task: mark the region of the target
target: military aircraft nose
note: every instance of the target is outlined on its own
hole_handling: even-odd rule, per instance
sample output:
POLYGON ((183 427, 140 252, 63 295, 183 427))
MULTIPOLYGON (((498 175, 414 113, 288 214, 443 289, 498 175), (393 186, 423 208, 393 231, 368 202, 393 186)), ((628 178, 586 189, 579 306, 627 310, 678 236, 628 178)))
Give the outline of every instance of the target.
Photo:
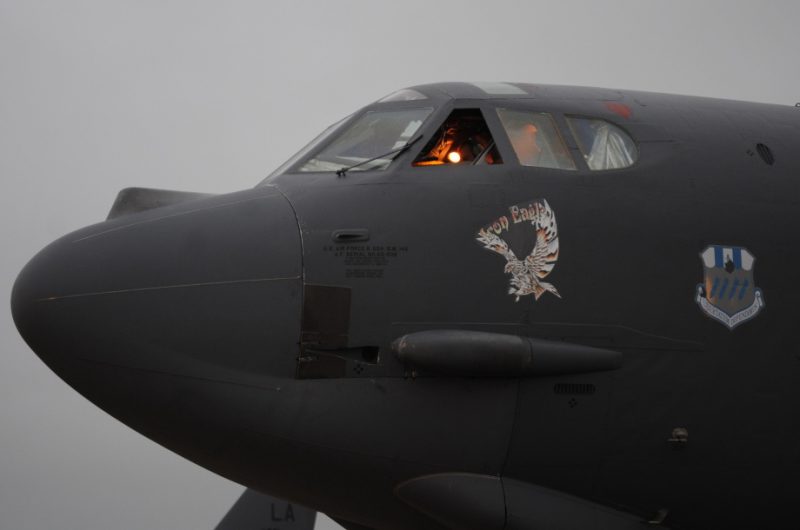
POLYGON ((50 367, 81 392, 90 383, 77 366, 81 363, 196 377, 293 376, 298 347, 301 282, 301 251, 298 227, 290 205, 275 188, 260 188, 143 212, 107 221, 69 234, 46 247, 25 266, 15 282, 11 303, 14 320, 23 338, 50 367))
POLYGON ((23 269, 19 274, 13 286, 11 298, 11 306, 12 316, 19 333, 32 349, 37 352, 42 351, 41 344, 47 335, 47 326, 37 315, 36 287, 39 282, 39 278, 45 279, 52 277, 50 273, 44 270, 44 265, 49 261, 45 256, 47 248, 35 256, 23 269))

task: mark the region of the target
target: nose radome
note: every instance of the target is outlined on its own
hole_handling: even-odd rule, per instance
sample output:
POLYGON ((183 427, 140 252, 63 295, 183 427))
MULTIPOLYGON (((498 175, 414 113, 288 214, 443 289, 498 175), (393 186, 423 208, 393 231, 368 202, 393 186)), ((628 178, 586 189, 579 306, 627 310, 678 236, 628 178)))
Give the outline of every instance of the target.
POLYGON ((29 346, 41 356, 42 344, 48 332, 48 327, 42 319, 37 317, 37 285, 51 276, 48 270, 43 270, 43 266, 49 261, 46 256, 50 247, 47 247, 30 260, 18 275, 13 286, 11 297, 11 308, 12 316, 18 331, 29 346))
POLYGON ((274 188, 259 188, 116 218, 66 235, 41 251, 21 270, 12 291, 11 306, 17 329, 32 349, 57 372, 62 364, 79 361, 197 377, 244 374, 249 377, 293 375, 298 347, 301 287, 301 248, 297 223, 288 201, 274 188))

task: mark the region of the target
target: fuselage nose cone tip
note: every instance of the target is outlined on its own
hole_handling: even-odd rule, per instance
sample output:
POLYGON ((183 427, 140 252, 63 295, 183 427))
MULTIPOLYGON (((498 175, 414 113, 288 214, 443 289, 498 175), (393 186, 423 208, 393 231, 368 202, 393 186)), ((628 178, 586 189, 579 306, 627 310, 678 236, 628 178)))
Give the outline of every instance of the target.
POLYGON ((37 260, 38 255, 32 259, 19 273, 13 285, 10 302, 12 317, 18 331, 27 344, 35 351, 34 345, 36 337, 38 334, 36 328, 37 321, 36 316, 36 303, 32 287, 33 284, 31 276, 32 263, 37 260))
POLYGON ((137 213, 96 224, 66 235, 41 250, 18 274, 11 297, 11 309, 17 329, 32 350, 53 370, 75 388, 108 383, 100 380, 103 369, 119 378, 125 369, 216 378, 217 372, 294 376, 300 310, 302 249, 296 218, 287 199, 270 188, 260 188, 137 213))
POLYGON ((60 242, 55 242, 38 252, 19 272, 13 286, 10 301, 12 317, 19 334, 33 351, 46 362, 58 348, 53 347, 59 344, 58 330, 69 325, 69 315, 56 319, 54 314, 48 310, 48 299, 56 295, 55 289, 63 280, 63 267, 60 262, 60 242))

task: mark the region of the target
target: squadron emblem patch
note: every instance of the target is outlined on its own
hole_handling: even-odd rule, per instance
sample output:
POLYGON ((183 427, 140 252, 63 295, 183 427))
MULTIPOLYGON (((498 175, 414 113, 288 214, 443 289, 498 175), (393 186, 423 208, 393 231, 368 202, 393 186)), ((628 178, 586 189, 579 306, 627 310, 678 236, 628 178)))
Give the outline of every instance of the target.
POLYGON ((496 219, 478 231, 476 238, 485 248, 503 256, 507 260, 503 271, 510 276, 508 293, 518 302, 522 296, 533 294, 536 301, 547 291, 559 298, 561 297, 554 285, 543 281, 553 269, 558 259, 559 251, 558 235, 555 214, 545 199, 536 199, 509 207, 509 213, 496 219), (516 255, 525 256, 520 259, 516 255))
POLYGON ((755 258, 749 251, 741 247, 729 247, 713 245, 706 248, 700 255, 704 268, 704 283, 697 285, 696 300, 703 312, 727 326, 731 330, 737 326, 755 317, 765 305, 762 291, 754 286, 753 270, 755 258))

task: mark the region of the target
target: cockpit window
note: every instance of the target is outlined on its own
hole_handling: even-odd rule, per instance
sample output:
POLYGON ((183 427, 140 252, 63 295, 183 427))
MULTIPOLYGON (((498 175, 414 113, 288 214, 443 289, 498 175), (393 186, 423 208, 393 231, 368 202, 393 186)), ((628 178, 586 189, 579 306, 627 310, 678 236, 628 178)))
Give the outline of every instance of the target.
POLYGON ((638 158, 638 150, 633 140, 625 131, 609 122, 599 119, 567 117, 567 121, 576 139, 588 166, 592 170, 604 170, 625 168, 634 164, 638 158))
POLYGON ((413 166, 424 166, 454 164, 502 164, 502 159, 482 114, 479 109, 455 109, 428 143, 414 162, 413 166))
POLYGON ((352 167, 352 171, 383 170, 391 163, 397 151, 409 142, 431 112, 433 108, 412 108, 404 109, 368 111, 349 126, 342 130, 331 143, 300 166, 298 172, 329 172, 352 167))
POLYGON ((576 169, 575 163, 558 131, 552 118, 549 114, 520 110, 498 108, 497 113, 521 165, 526 166, 571 170, 576 169))
POLYGON ((327 128, 304 147, 289 159, 267 176, 261 184, 265 183, 275 176, 283 173, 296 164, 300 160, 306 157, 309 153, 315 149, 343 125, 352 115, 350 115, 335 123, 327 128))

